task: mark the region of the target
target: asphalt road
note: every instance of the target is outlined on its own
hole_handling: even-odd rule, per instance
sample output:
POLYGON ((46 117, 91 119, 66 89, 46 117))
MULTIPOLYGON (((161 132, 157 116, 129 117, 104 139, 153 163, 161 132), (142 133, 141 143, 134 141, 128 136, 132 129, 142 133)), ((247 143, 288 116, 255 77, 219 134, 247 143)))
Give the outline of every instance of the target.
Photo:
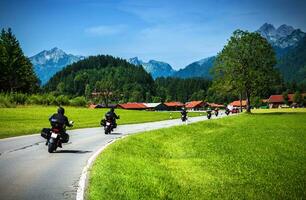
MULTIPOLYGON (((16 200, 21 199, 25 200, 58 199, 75 199, 79 180, 83 169, 91 155, 93 155, 97 150, 115 139, 126 135, 144 131, 158 129, 183 124, 180 119, 129 125, 121 125, 115 130, 113 134, 109 135, 104 134, 103 128, 90 128, 67 131, 70 135, 70 142, 63 145, 62 149, 59 148, 56 153, 51 154, 47 152, 47 146, 45 146, 45 140, 39 135, 24 136, 0 140, 0 199, 7 200, 12 199, 16 200)), ((190 118, 188 123, 192 123, 208 119, 204 116, 190 118)), ((224 117, 224 114, 217 117, 224 117)))

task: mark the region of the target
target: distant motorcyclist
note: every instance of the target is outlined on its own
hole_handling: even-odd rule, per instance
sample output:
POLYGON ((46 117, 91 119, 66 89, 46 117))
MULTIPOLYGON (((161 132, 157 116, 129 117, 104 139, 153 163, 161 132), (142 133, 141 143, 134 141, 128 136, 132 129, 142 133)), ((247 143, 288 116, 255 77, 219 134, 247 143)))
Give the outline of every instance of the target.
POLYGON ((181 111, 181 118, 183 122, 187 120, 187 113, 188 113, 185 107, 183 107, 181 111))
POLYGON ((110 120, 113 124, 113 128, 116 128, 117 126, 116 119, 119 119, 119 117, 120 116, 116 115, 115 110, 114 108, 111 108, 110 111, 108 111, 105 115, 106 120, 110 120))
POLYGON ((219 109, 217 108, 214 109, 215 116, 218 116, 219 112, 219 109))
POLYGON ((210 107, 209 107, 206 112, 207 112, 207 118, 210 119, 212 114, 211 113, 212 111, 210 107))
MULTIPOLYGON (((66 126, 71 127, 73 122, 69 122, 67 117, 64 115, 65 111, 63 107, 59 107, 57 111, 57 113, 53 114, 49 119, 51 125, 53 129, 58 129, 60 134, 61 134, 61 138, 63 138, 63 140, 68 142, 69 136, 66 132, 66 126)), ((61 141, 60 139, 59 146, 60 147, 62 148, 61 141)))

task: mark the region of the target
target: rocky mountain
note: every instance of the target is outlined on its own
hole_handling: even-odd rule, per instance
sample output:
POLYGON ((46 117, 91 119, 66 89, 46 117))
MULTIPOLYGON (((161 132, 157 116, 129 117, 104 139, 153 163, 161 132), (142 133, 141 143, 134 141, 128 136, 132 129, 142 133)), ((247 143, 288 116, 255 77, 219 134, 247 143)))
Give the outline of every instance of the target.
POLYGON ((212 57, 208 57, 192 63, 188 65, 184 68, 179 70, 173 74, 173 76, 182 78, 201 77, 209 79, 213 78, 212 77, 209 72, 213 65, 214 61, 216 57, 214 56, 212 57))
POLYGON ((306 37, 304 37, 297 45, 295 48, 290 49, 283 55, 278 59, 277 66, 276 66, 280 71, 286 81, 294 81, 298 83, 302 83, 306 84, 306 37))
POLYGON ((291 26, 286 25, 284 24, 279 27, 276 29, 273 25, 266 23, 259 28, 256 32, 260 33, 264 38, 266 38, 273 47, 284 49, 286 48, 295 47, 306 35, 306 33, 303 32, 299 29, 295 29, 291 26))
POLYGON ((136 57, 128 59, 128 62, 135 65, 141 65, 147 72, 151 74, 154 79, 158 77, 168 77, 173 75, 175 71, 169 64, 164 62, 153 60, 149 60, 149 62, 144 62, 136 57))
POLYGON ((70 54, 65 53, 64 51, 56 47, 50 50, 45 50, 29 58, 32 63, 34 67, 34 69, 40 80, 42 85, 46 83, 55 73, 59 71, 64 67, 80 60, 84 59, 84 57, 82 56, 77 56, 70 54))

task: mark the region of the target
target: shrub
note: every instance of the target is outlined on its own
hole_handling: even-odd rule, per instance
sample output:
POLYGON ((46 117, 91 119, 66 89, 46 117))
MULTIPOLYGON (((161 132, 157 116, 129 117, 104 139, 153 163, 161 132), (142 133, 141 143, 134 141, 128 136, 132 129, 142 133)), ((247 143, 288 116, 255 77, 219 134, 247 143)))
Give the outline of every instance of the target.
POLYGON ((69 98, 67 96, 61 95, 57 97, 56 98, 55 100, 57 105, 69 105, 69 98))
POLYGON ((87 101, 86 101, 85 97, 81 96, 82 97, 77 97, 70 100, 70 105, 73 106, 83 106, 83 107, 87 105, 87 101))
POLYGON ((17 106, 13 103, 12 103, 10 95, 5 94, 1 93, 3 94, 0 94, 0 107, 3 108, 7 108, 14 107, 17 106))
POLYGON ((22 93, 11 93, 10 95, 11 101, 12 103, 24 105, 26 103, 27 99, 27 95, 22 93))
POLYGON ((43 96, 41 95, 32 95, 30 96, 29 96, 26 102, 28 104, 35 104, 39 105, 43 104, 43 96))

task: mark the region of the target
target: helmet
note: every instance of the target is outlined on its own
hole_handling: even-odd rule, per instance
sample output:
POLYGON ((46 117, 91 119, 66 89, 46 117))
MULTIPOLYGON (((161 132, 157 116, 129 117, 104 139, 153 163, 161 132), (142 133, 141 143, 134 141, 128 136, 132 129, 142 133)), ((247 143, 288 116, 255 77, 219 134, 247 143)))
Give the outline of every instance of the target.
POLYGON ((65 111, 63 107, 59 107, 57 111, 59 113, 57 114, 61 114, 64 115, 65 111))
POLYGON ((114 108, 111 108, 110 111, 113 112, 114 112, 114 108))

